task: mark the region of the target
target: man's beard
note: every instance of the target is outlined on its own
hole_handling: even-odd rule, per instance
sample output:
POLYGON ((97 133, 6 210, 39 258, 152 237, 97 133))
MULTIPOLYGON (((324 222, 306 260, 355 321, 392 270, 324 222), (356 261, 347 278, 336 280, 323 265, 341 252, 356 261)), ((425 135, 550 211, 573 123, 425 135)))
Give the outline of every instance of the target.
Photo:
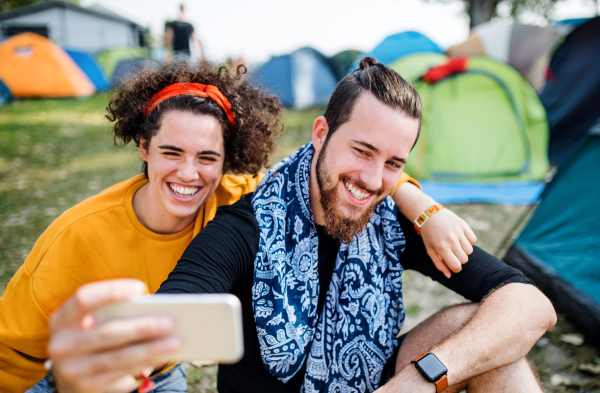
POLYGON ((371 190, 361 181, 344 174, 340 175, 339 178, 344 184, 347 181, 368 192, 376 196, 369 206, 365 207, 363 212, 357 219, 352 219, 345 216, 342 212, 339 206, 340 202, 337 192, 337 183, 330 179, 325 162, 325 155, 328 141, 326 141, 321 151, 317 160, 316 170, 320 196, 320 203, 324 213, 325 229, 328 235, 345 243, 349 243, 357 233, 363 229, 369 221, 374 210, 379 202, 379 198, 383 193, 383 186, 377 190, 371 190))

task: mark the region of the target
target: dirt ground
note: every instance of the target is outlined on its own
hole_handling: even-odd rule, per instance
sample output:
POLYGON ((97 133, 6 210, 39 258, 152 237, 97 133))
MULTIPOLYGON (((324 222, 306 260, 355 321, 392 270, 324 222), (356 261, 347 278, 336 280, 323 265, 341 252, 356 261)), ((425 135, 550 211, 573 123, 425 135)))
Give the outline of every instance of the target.
MULTIPOLYGON (((97 95, 87 99, 39 100, 24 100, 12 105, 0 108, 0 295, 4 292, 9 280, 25 259, 37 238, 49 224, 65 210, 84 199, 139 172, 140 160, 134 148, 114 148, 109 126, 103 115, 108 96, 97 95)), ((573 345, 561 340, 566 338, 575 343, 579 337, 577 327, 560 317, 557 325, 542 338, 529 354, 530 363, 539 376, 546 392, 600 392, 600 376, 580 369, 600 369, 600 351, 585 342, 581 345, 573 345)), ((484 204, 448 205, 449 207, 467 221, 478 236, 477 246, 502 257, 504 251, 498 249, 508 232, 530 208, 484 204)), ((415 272, 408 271, 404 276, 404 293, 407 316, 404 330, 411 328, 444 306, 465 301, 461 297, 415 272)), ((322 108, 302 112, 288 111, 285 119, 286 129, 281 139, 274 162, 288 155, 310 139, 312 121, 322 113, 322 108)), ((190 393, 216 392, 216 366, 199 368, 187 364, 190 393)))

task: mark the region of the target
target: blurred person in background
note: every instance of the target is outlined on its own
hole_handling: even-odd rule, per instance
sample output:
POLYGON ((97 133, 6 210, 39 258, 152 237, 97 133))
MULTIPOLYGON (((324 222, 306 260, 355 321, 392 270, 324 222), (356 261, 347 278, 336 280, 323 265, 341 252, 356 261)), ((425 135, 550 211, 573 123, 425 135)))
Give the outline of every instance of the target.
POLYGON ((206 59, 203 45, 201 40, 195 34, 193 25, 185 21, 185 8, 182 3, 180 6, 180 14, 178 20, 172 22, 167 25, 165 33, 165 47, 169 54, 172 49, 174 57, 177 61, 189 61, 191 58, 190 44, 197 44, 200 50, 200 59, 205 60, 206 59))
MULTIPOLYGON (((131 295, 127 290, 114 297, 114 292, 103 290, 93 294, 77 290, 86 283, 117 278, 134 278, 144 285, 132 287, 134 291, 154 293, 166 278, 191 240, 215 215, 217 207, 235 202, 244 194, 253 191, 263 176, 257 172, 267 164, 281 129, 279 101, 242 80, 243 66, 234 73, 208 65, 196 66, 175 63, 164 65, 162 69, 145 72, 127 82, 109 103, 107 117, 115 123, 113 128, 115 139, 135 143, 144 161, 142 174, 113 186, 66 211, 42 234, 24 263, 11 280, 0 302, 0 377, 3 392, 23 392, 32 387, 31 392, 51 392, 54 374, 60 392, 93 391, 132 391, 137 384, 133 376, 142 373, 136 356, 131 357, 129 367, 119 367, 118 373, 107 377, 81 360, 86 354, 99 352, 98 341, 78 340, 80 332, 99 331, 93 320, 93 311, 98 305, 131 295), (54 372, 47 375, 44 367, 51 331, 62 331, 66 326, 67 340, 80 357, 71 358, 72 352, 63 348, 54 350, 54 372), (82 314, 70 314, 69 321, 55 317, 49 327, 50 318, 58 308, 69 311, 74 308, 87 310, 82 314), (86 377, 80 378, 82 368, 86 377)), ((454 257, 449 247, 457 242, 474 242, 474 236, 466 223, 447 209, 431 219, 422 234, 438 268, 450 274, 442 256, 456 272, 467 259, 465 255, 454 257)), ((186 391, 182 367, 173 363, 155 370, 149 369, 156 393, 186 391)), ((396 194, 403 214, 435 202, 407 180, 414 181, 404 174, 399 181, 396 194)), ((162 334, 173 325, 169 319, 147 326, 147 334, 162 334)), ((163 350, 173 349, 173 341, 157 339, 163 350)))

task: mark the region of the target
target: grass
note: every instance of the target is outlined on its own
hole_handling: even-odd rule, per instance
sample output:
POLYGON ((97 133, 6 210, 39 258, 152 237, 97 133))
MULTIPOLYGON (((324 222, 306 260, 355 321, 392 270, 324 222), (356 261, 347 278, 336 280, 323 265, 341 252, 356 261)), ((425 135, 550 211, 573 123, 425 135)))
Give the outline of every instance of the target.
POLYGON ((36 240, 48 225, 65 210, 77 203, 111 185, 138 173, 139 163, 132 147, 114 148, 108 121, 102 115, 108 99, 107 95, 97 95, 85 99, 30 100, 20 101, 0 109, 0 292, 4 291, 6 284, 23 261, 36 240))
MULTIPOLYGON (((23 100, 0 109, 0 294, 4 293, 7 283, 26 257, 38 237, 52 221, 68 208, 115 183, 139 173, 141 159, 133 146, 115 147, 110 130, 110 123, 103 117, 108 95, 96 95, 85 99, 23 100)), ((529 359, 549 392, 585 391, 600 392, 600 381, 576 370, 581 363, 600 362, 600 350, 588 345, 576 347, 561 342, 559 338, 564 333, 577 332, 577 328, 561 317, 556 327, 545 335, 550 345, 533 347, 529 359), (575 381, 572 385, 554 387, 549 382, 550 377, 558 373, 568 375, 575 381), (551 361, 552 356, 557 357, 563 361, 551 361)), ((497 250, 501 240, 527 208, 484 204, 448 206, 467 221, 479 236, 478 245, 490 252, 497 250)), ((414 272, 407 272, 404 277, 407 324, 415 324, 442 306, 457 301, 461 298, 414 272)), ((310 140, 313 120, 322 113, 322 108, 303 111, 287 111, 285 119, 286 128, 272 162, 276 162, 310 140)), ((197 368, 187 364, 190 392, 216 392, 216 367, 197 368)))

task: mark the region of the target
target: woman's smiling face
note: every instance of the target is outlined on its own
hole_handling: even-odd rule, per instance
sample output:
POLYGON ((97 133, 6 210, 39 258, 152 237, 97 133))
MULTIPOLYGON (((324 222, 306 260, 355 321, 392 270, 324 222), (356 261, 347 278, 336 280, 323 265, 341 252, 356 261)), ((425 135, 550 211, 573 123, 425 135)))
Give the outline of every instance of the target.
POLYGON ((223 129, 219 121, 212 116, 195 114, 181 111, 169 111, 162 116, 160 127, 156 135, 152 137, 148 146, 144 143, 140 143, 140 151, 148 166, 149 185, 147 207, 157 215, 171 221, 181 220, 190 223, 196 215, 201 206, 219 185, 225 157, 223 129))

